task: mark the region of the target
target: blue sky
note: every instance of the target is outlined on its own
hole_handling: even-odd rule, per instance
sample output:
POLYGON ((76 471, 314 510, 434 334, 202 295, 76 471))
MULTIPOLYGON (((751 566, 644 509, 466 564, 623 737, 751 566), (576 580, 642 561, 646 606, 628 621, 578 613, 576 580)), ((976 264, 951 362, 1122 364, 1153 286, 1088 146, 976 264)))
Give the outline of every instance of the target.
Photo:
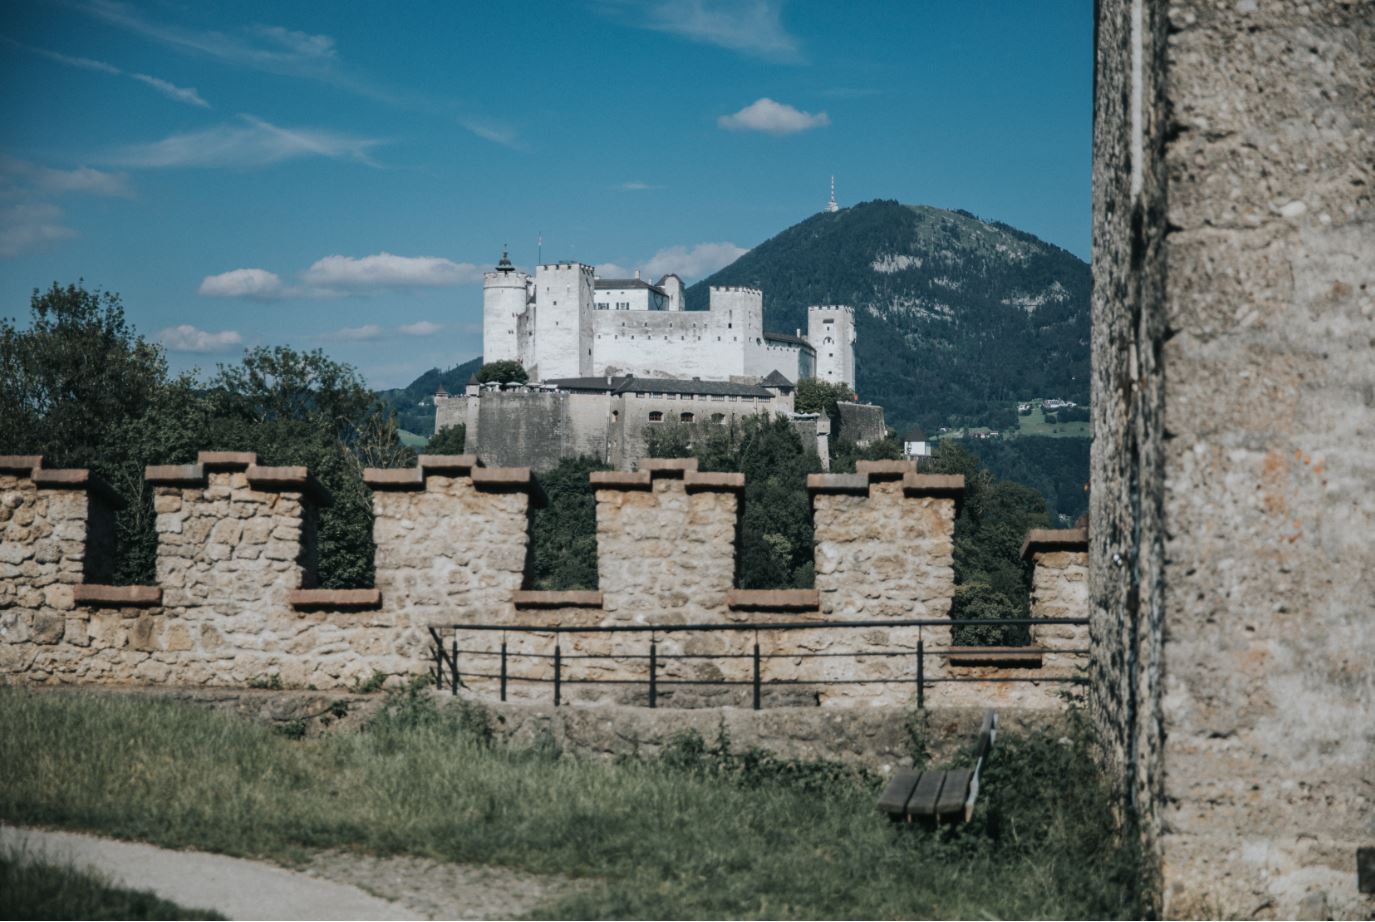
POLYGON ((31 289, 74 280, 120 292, 139 331, 164 343, 174 368, 212 369, 260 343, 321 349, 358 367, 375 387, 403 385, 431 366, 449 367, 481 352, 481 274, 509 242, 513 261, 533 267, 540 233, 544 257, 698 278, 824 206, 832 173, 841 205, 882 197, 960 209, 1010 223, 1087 258, 1089 242, 1092 27, 1089 1, 938 3, 737 2, 389 3, 224 3, 6 0, 0 26, 0 315, 26 319, 31 289))

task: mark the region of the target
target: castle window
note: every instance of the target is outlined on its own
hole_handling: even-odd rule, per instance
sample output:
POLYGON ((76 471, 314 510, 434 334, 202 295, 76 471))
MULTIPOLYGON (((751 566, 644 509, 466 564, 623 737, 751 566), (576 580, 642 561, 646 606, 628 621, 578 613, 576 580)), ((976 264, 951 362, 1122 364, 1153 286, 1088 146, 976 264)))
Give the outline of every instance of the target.
POLYGON ((694 421, 694 413, 690 412, 682 412, 680 415, 680 422, 690 423, 694 421))
POLYGON ((663 411, 651 411, 649 414, 649 422, 654 423, 663 422, 663 411))
POLYGON ((724 414, 720 413, 713 413, 711 416, 711 421, 714 423, 724 423, 724 414))

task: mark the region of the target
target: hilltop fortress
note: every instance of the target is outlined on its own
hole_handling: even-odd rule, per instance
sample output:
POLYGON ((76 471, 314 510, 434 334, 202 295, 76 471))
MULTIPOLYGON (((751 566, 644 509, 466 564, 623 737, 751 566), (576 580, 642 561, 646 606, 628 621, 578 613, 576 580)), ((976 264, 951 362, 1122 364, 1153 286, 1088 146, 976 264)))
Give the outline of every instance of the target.
POLYGON ((592 266, 572 262, 539 265, 532 276, 515 268, 505 252, 494 270, 484 275, 483 361, 517 361, 531 378, 524 385, 471 383, 463 395, 436 394, 436 430, 460 423, 466 424, 468 449, 495 463, 548 468, 564 457, 590 455, 627 470, 645 453, 645 429, 658 424, 728 424, 747 416, 773 412, 789 416, 826 462, 832 436, 863 444, 883 436, 885 428, 881 407, 849 404, 840 409, 840 432, 832 433, 830 420, 793 412, 796 381, 809 377, 855 387, 855 332, 854 309, 845 305, 810 306, 806 335, 766 332, 763 323, 763 291, 742 287, 711 287, 708 311, 685 311, 683 280, 671 273, 653 284, 639 278, 599 278, 592 266))

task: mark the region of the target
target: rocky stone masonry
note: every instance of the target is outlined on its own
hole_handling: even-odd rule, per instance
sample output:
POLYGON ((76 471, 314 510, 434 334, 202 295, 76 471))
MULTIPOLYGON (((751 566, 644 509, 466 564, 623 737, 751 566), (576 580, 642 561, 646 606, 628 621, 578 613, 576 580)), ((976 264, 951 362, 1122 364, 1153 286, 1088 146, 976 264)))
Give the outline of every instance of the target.
POLYGON ((1166 917, 1375 918, 1375 896, 1358 890, 1357 848, 1375 846, 1375 631, 1371 631, 1371 599, 1375 597, 1375 340, 1375 6, 1349 0, 1175 0, 1167 4, 1098 3, 1094 160, 1093 435, 1090 568, 1094 714, 1123 785, 1124 805, 1143 830, 1166 917))
MULTIPOLYGON (((638 472, 596 472, 599 590, 555 593, 523 590, 531 505, 540 499, 528 469, 483 468, 474 456, 421 456, 415 469, 365 471, 375 499, 376 588, 344 591, 315 589, 315 511, 330 499, 304 469, 260 467, 251 453, 206 453, 194 465, 150 466, 159 539, 156 587, 115 587, 89 581, 82 537, 105 493, 81 473, 45 471, 38 458, 3 459, 4 594, 0 596, 0 655, 4 673, 26 682, 344 689, 380 674, 398 679, 426 668, 432 660, 430 626, 479 623, 516 626, 670 625, 945 618, 953 593, 953 527, 962 478, 918 474, 913 462, 863 462, 855 475, 815 475, 809 482, 816 512, 817 589, 748 591, 732 587, 742 475, 699 472, 694 459, 647 460, 638 472)), ((785 631, 598 633, 459 630, 444 637, 459 646, 463 685, 475 694, 498 697, 501 644, 508 645, 508 699, 543 702, 552 698, 553 653, 559 648, 564 702, 647 703, 649 644, 656 644, 660 706, 749 705, 755 642, 760 645, 762 678, 786 683, 764 690, 766 705, 897 705, 913 700, 917 640, 926 642, 926 677, 1038 675, 1035 664, 950 661, 948 627, 785 631), (866 654, 805 659, 799 653, 850 653, 866 654)), ((1053 684, 930 685, 926 698, 933 703, 1059 706, 1053 684)))

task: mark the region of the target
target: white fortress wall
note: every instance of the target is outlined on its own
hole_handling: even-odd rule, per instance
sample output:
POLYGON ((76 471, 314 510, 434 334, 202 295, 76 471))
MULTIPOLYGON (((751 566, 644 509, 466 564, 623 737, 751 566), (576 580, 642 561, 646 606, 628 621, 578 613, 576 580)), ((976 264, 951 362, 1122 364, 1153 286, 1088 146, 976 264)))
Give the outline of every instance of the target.
POLYGON ((808 307, 808 339, 816 350, 816 377, 827 382, 842 382, 855 387, 855 360, 854 356, 855 330, 853 308, 843 305, 825 305, 808 307))
POLYGON ((705 380, 721 380, 747 374, 741 333, 725 316, 714 311, 611 311, 593 311, 593 375, 620 374, 654 377, 701 378, 705 380))

